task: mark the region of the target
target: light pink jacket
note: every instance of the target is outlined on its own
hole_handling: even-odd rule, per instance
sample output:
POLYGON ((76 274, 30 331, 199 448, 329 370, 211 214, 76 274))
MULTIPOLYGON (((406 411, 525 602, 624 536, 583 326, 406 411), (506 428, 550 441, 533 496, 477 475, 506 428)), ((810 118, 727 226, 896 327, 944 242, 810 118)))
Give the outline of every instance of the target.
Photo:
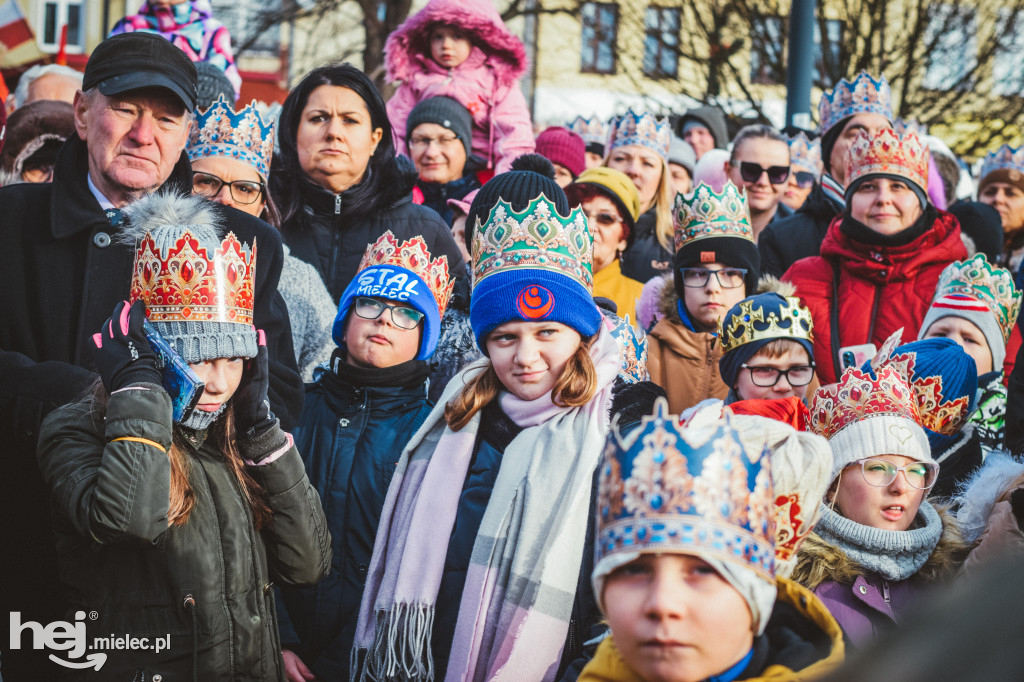
POLYGON ((387 38, 385 56, 388 82, 399 81, 400 85, 387 105, 388 116, 394 130, 396 146, 399 153, 406 153, 406 121, 413 108, 422 100, 436 96, 447 96, 461 103, 472 115, 474 124, 472 150, 499 173, 508 170, 515 157, 535 151, 531 118, 518 81, 528 68, 525 49, 521 41, 506 28, 494 6, 487 0, 431 0, 422 10, 409 18, 387 38), (432 27, 440 23, 456 26, 471 36, 474 46, 468 59, 458 67, 448 69, 436 63, 430 56, 429 34, 432 27))

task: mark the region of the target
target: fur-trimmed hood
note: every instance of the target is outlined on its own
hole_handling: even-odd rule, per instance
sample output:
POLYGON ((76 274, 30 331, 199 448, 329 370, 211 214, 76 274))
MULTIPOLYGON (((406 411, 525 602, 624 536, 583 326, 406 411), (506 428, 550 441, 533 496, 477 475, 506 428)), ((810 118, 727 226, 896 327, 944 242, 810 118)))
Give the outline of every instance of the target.
POLYGON ((525 73, 528 65, 525 48, 521 40, 507 29, 494 5, 488 0, 431 0, 424 8, 410 17, 388 37, 385 46, 386 75, 388 82, 405 81, 414 73, 420 71, 430 62, 429 28, 439 23, 455 26, 471 35, 474 49, 484 53, 490 66, 494 68, 498 83, 505 86, 511 85, 525 73))
POLYGON ((1004 496, 1015 481, 1024 475, 1024 463, 1016 460, 1006 452, 991 453, 986 459, 984 464, 971 478, 964 482, 956 496, 955 501, 959 506, 957 520, 961 527, 965 540, 972 544, 977 541, 986 528, 994 506, 998 499, 1004 496))
MULTIPOLYGON (((796 567, 791 579, 813 591, 824 582, 833 581, 842 584, 853 584, 857 577, 866 574, 867 570, 853 561, 838 547, 825 541, 816 533, 811 533, 806 539, 798 554, 796 567)), ((924 565, 911 579, 926 583, 937 582, 951 578, 958 571, 969 551, 969 545, 965 542, 955 518, 948 508, 932 503, 942 520, 942 534, 937 545, 924 565)))

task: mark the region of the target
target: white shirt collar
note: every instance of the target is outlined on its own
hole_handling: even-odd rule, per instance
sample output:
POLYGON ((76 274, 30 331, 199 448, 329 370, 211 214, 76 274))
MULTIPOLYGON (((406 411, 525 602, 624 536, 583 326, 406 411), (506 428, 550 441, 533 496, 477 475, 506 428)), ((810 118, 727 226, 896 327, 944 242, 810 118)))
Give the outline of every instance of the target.
POLYGON ((90 173, 87 176, 87 183, 90 190, 98 202, 100 206, 104 211, 116 208, 116 207, 98 188, 93 181, 90 173))

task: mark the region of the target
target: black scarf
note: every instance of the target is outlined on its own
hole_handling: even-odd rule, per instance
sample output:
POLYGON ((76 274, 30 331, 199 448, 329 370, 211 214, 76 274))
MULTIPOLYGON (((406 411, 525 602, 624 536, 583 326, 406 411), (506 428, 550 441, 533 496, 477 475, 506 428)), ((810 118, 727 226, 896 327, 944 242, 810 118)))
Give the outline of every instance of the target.
POLYGON ((882 247, 898 247, 907 245, 916 240, 931 228, 938 216, 937 210, 929 203, 919 217, 912 225, 893 235, 885 235, 878 233, 852 217, 847 209, 840 225, 840 230, 847 236, 855 242, 882 247))

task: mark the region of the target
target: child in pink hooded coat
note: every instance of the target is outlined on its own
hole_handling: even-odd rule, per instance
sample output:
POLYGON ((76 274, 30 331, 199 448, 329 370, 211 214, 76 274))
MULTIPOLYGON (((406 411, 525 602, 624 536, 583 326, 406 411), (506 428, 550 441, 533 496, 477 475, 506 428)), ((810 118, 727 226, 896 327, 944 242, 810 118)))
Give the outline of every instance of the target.
POLYGON ((431 0, 422 10, 409 18, 387 38, 385 49, 388 82, 399 81, 400 85, 387 105, 387 112, 394 131, 398 152, 406 154, 406 120, 413 107, 424 99, 443 95, 459 101, 473 116, 472 151, 484 159, 496 173, 508 170, 514 158, 535 150, 531 119, 519 82, 527 67, 525 49, 521 41, 506 28, 494 6, 487 0, 431 0))

